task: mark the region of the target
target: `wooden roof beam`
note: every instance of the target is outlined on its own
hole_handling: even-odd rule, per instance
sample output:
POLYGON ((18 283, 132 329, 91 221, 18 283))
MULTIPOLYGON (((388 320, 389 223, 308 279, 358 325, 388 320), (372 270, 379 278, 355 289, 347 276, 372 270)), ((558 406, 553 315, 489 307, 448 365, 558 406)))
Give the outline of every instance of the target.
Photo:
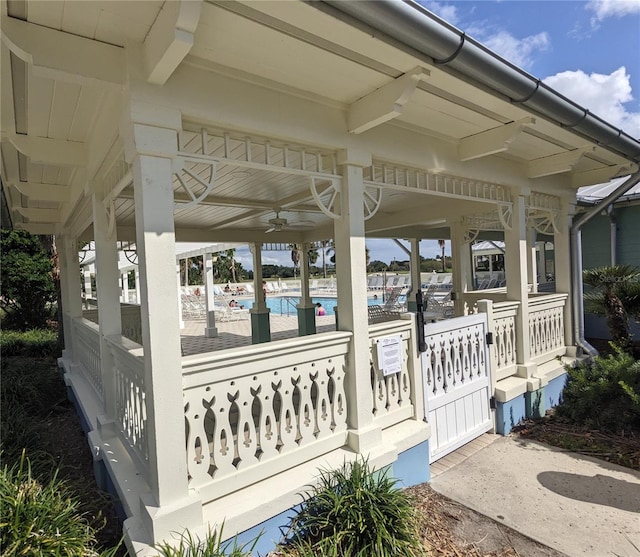
POLYGON ((417 67, 411 71, 406 73, 355 102, 350 105, 348 115, 348 129, 350 133, 357 134, 361 133, 388 121, 400 115, 405 104, 410 100, 420 81, 425 80, 430 76, 430 72, 423 67, 417 67))
POLYGON ((577 188, 585 186, 599 184, 607 182, 615 178, 636 172, 639 166, 630 163, 626 165, 620 164, 594 170, 576 173, 573 173, 571 177, 571 183, 572 187, 577 188))
POLYGON ((108 85, 120 87, 123 83, 124 52, 122 48, 9 17, 2 17, 2 40, 14 54, 31 66, 34 74, 41 77, 87 85, 103 86, 108 85))
POLYGON ((575 166, 582 158, 586 154, 595 151, 596 146, 586 146, 574 150, 536 159, 529 162, 527 166, 527 176, 530 178, 537 178, 572 171, 575 166))
POLYGON ((458 146, 458 153, 460 161, 467 161, 507 151, 509 146, 524 129, 525 127, 535 125, 536 121, 534 117, 526 117, 519 120, 476 134, 460 139, 458 146))
POLYGON ((32 200, 39 201, 43 201, 63 203, 69 201, 69 187, 65 186, 41 183, 27 182, 14 182, 12 185, 22 194, 28 197, 32 200))
POLYGON ((35 162, 47 164, 69 166, 86 166, 88 159, 88 152, 85 144, 81 142, 76 142, 19 134, 3 133, 2 137, 11 143, 17 150, 30 158, 31 162, 35 162))
POLYGON ((195 33, 201 13, 202 0, 185 0, 178 2, 165 2, 161 11, 144 41, 144 60, 147 79, 150 83, 161 85, 165 83, 188 54, 193 46, 195 33))

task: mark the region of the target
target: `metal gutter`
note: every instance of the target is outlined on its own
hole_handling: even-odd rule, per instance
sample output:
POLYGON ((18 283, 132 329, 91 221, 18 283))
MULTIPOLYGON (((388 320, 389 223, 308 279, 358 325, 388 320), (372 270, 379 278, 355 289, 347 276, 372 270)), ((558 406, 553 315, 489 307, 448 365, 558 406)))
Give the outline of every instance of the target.
POLYGON ((580 348, 590 354, 598 354, 597 350, 590 345, 584 337, 584 316, 582 270, 582 257, 581 228, 595 216, 610 206, 632 188, 640 182, 640 170, 626 180, 600 202, 590 207, 573 221, 570 230, 571 276, 572 286, 572 298, 574 341, 580 348))
POLYGON ((640 142, 549 87, 533 76, 504 59, 464 33, 411 0, 326 0, 310 1, 310 5, 327 12, 357 27, 364 28, 379 39, 411 53, 426 56, 428 61, 466 80, 483 87, 565 128, 570 128, 576 133, 599 145, 612 151, 635 163, 640 165, 640 142))

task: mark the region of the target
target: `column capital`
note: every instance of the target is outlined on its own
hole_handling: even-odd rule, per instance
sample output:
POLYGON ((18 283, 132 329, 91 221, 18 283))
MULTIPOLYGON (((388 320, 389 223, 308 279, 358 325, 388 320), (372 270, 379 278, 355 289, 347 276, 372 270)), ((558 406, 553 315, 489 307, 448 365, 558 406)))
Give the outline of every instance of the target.
POLYGON ((370 152, 359 148, 348 148, 337 151, 337 164, 341 166, 346 166, 346 165, 364 168, 372 166, 372 156, 370 152))
POLYGON ((170 107, 138 101, 132 101, 124 113, 120 128, 120 133, 123 138, 125 149, 125 159, 131 163, 136 156, 143 155, 155 156, 165 158, 174 158, 178 150, 178 133, 182 128, 182 116, 180 110, 170 107))

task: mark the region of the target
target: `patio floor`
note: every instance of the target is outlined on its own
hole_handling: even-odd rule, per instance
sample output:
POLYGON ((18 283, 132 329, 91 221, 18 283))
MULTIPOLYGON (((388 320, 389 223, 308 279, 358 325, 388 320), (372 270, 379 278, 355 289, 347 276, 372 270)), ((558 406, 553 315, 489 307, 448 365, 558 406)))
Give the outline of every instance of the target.
MULTIPOLYGON (((204 336, 206 320, 197 320, 185 321, 185 326, 181 333, 181 341, 183 356, 187 356, 231 348, 251 345, 251 319, 243 319, 235 321, 216 322, 216 327, 218 331, 218 338, 208 338, 204 336)), ((291 316, 271 314, 270 319, 271 337, 272 341, 298 337, 298 321, 296 316, 291 316)), ((316 316, 317 333, 329 332, 335 330, 335 316, 316 316)))

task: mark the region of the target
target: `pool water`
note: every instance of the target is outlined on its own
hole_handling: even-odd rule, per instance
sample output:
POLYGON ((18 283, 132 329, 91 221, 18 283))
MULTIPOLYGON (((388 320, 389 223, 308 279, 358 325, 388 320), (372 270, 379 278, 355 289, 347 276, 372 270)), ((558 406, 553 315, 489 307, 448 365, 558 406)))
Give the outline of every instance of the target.
MULTIPOLYGON (((267 296, 266 303, 272 314, 283 315, 288 315, 297 316, 297 306, 300 302, 301 297, 285 296, 281 296, 271 297, 267 296)), ((333 297, 312 297, 312 303, 321 303, 327 316, 335 315, 334 308, 337 304, 337 298, 333 297)), ((369 305, 378 305, 383 303, 381 299, 368 298, 369 305)))

